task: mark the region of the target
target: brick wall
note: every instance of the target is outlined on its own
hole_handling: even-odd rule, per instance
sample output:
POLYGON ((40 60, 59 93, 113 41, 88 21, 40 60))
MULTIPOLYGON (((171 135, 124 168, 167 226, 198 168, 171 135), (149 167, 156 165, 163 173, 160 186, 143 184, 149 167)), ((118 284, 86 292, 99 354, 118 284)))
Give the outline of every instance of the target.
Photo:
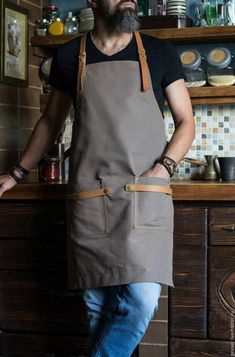
MULTIPOLYGON (((41 90, 41 86, 38 74, 40 59, 32 55, 32 50, 29 43, 29 64, 28 68, 29 78, 29 86, 25 88, 0 83, 0 173, 6 172, 11 168, 13 164, 17 162, 20 156, 20 153, 24 148, 31 132, 40 115, 39 108, 39 97, 41 90)), ((29 42, 34 30, 35 20, 41 17, 42 8, 50 2, 49 0, 11 0, 21 6, 29 9, 29 42)))

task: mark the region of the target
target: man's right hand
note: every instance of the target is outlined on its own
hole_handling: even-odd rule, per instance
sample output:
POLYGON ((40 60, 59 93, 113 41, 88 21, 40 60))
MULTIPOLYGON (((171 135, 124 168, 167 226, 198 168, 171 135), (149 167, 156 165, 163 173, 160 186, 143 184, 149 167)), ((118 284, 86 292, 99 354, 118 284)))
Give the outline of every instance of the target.
POLYGON ((4 193, 5 192, 9 190, 15 186, 16 184, 16 182, 11 176, 7 175, 4 175, 0 176, 0 199, 4 193))

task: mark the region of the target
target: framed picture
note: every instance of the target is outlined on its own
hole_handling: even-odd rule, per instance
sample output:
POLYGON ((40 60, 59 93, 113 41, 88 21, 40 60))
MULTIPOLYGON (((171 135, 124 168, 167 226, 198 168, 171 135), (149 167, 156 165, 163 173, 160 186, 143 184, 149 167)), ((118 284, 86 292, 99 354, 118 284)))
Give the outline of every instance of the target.
POLYGON ((28 10, 6 0, 0 0, 0 54, 1 58, 0 63, 0 81, 4 83, 20 86, 28 86, 28 10))

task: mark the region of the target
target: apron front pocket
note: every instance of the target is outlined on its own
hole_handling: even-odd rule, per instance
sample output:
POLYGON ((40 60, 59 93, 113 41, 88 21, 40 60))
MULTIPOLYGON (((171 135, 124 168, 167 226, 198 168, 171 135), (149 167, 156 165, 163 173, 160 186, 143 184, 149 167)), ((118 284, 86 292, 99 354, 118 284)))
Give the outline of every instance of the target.
POLYGON ((161 178, 144 176, 141 176, 136 178, 135 184, 129 184, 125 186, 125 190, 130 192, 133 196, 133 228, 143 228, 156 229, 166 231, 173 232, 173 211, 172 192, 170 186, 169 187, 170 180, 161 178))
POLYGON ((81 237, 97 236, 107 234, 108 232, 108 227, 106 207, 105 196, 111 193, 111 189, 107 187, 99 187, 92 185, 85 185, 85 187, 79 187, 79 189, 74 185, 70 187, 70 191, 67 195, 68 218, 70 222, 70 233, 72 238, 81 237))

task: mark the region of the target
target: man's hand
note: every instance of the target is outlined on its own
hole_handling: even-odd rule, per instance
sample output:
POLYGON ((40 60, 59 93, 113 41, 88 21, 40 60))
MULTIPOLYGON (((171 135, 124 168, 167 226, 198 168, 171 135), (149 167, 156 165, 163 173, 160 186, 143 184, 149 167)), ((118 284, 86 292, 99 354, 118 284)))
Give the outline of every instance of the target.
POLYGON ((9 190, 15 186, 16 184, 16 182, 11 176, 7 175, 4 175, 0 176, 0 199, 4 193, 5 192, 9 190))
POLYGON ((169 179, 170 177, 169 173, 168 172, 164 166, 158 163, 152 168, 145 171, 141 176, 144 176, 155 177, 169 179))

